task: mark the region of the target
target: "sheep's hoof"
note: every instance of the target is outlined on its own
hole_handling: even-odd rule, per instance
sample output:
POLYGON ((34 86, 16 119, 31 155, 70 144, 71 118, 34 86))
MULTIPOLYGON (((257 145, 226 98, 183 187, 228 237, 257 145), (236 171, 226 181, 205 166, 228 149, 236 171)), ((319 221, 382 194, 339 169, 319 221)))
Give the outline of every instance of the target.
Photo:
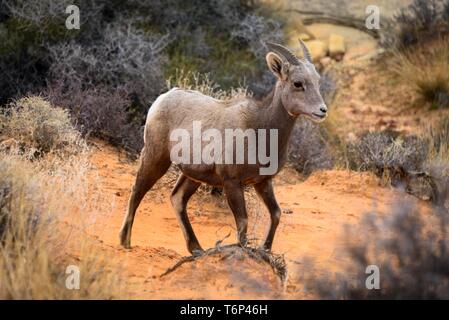
POLYGON ((204 254, 204 250, 202 249, 195 249, 191 251, 192 256, 197 257, 198 257, 204 254))

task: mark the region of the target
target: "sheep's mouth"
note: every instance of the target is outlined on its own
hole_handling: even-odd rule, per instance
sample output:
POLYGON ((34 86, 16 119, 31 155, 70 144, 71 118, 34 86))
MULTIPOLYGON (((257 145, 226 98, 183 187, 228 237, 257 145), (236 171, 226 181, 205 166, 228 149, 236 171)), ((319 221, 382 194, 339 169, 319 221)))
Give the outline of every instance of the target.
POLYGON ((327 114, 325 113, 320 114, 316 113, 312 113, 312 115, 316 118, 317 118, 321 120, 325 118, 327 114))

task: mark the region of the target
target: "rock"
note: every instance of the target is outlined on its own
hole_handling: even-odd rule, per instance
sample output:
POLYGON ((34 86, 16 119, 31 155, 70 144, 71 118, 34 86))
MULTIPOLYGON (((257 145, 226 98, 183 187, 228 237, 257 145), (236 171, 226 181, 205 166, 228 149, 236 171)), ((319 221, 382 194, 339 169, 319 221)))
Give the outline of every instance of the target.
MULTIPOLYGON (((312 58, 314 61, 318 61, 322 58, 326 56, 328 51, 328 46, 326 42, 319 40, 312 40, 306 42, 307 47, 308 47, 311 54, 312 58)), ((296 53, 297 55, 302 57, 302 49, 298 48, 297 52, 296 53)))
POLYGON ((326 56, 326 57, 321 58, 319 62, 320 62, 321 66, 324 68, 328 67, 332 62, 332 59, 331 58, 326 56))
POLYGON ((298 39, 302 39, 304 41, 308 41, 312 40, 312 38, 311 34, 304 33, 300 33, 299 35, 298 33, 298 39))
POLYGON ((331 34, 329 37, 329 53, 330 57, 331 57, 338 61, 342 59, 346 51, 345 42, 345 41, 344 37, 336 34, 331 34))
POLYGON ((347 135, 346 142, 349 143, 354 143, 357 139, 357 138, 354 132, 349 132, 347 135))
POLYGON ((288 20, 292 22, 287 22, 287 23, 284 29, 284 32, 286 36, 287 41, 287 45, 294 48, 298 47, 299 44, 298 40, 301 39, 304 41, 307 41, 315 39, 314 35, 308 31, 308 29, 304 26, 300 20, 288 20))
POLYGON ((288 1, 280 0, 263 0, 265 1, 261 1, 267 6, 270 7, 273 11, 282 13, 286 11, 287 8, 288 10, 288 1))

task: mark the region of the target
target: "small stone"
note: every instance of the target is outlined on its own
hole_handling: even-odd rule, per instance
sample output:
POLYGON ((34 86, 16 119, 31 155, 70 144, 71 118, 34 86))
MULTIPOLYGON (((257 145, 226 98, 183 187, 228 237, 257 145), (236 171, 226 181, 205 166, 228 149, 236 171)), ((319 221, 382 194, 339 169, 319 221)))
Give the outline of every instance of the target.
POLYGON ((345 40, 343 36, 335 34, 331 34, 329 37, 329 55, 336 60, 339 61, 342 59, 346 51, 345 42, 345 40))
POLYGON ((325 68, 331 64, 332 63, 332 59, 329 57, 324 57, 320 59, 320 63, 323 68, 325 68))
POLYGON ((300 33, 298 36, 298 38, 304 41, 308 41, 313 39, 312 38, 309 34, 305 33, 300 33))

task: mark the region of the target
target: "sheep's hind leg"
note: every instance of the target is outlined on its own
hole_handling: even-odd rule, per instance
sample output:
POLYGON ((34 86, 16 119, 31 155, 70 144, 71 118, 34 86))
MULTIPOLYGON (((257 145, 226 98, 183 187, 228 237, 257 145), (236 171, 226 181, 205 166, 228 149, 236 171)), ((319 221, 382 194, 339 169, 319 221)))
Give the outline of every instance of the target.
POLYGON ((141 201, 145 195, 152 187, 166 172, 171 164, 170 159, 160 155, 153 156, 152 154, 148 154, 149 152, 145 146, 141 153, 140 160, 140 164, 128 203, 128 208, 120 232, 120 244, 126 248, 131 248, 131 235, 132 227, 136 211, 141 201))
POLYGON ((185 238, 188 251, 193 255, 197 255, 203 252, 203 250, 200 245, 189 220, 186 208, 187 208, 187 204, 192 195, 194 194, 201 184, 197 182, 190 179, 183 174, 179 177, 171 195, 171 202, 177 217, 180 223, 184 237, 185 238))

